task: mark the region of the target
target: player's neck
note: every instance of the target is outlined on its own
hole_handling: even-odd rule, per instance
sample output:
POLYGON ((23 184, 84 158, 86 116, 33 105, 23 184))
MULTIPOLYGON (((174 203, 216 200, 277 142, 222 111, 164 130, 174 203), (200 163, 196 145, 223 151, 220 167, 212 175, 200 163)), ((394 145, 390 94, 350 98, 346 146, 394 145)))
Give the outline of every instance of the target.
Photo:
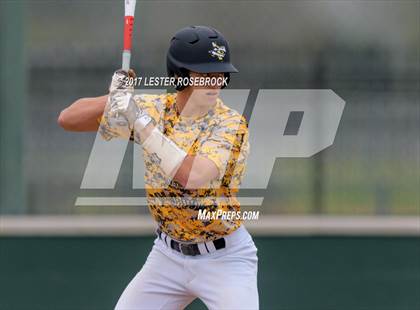
POLYGON ((191 118, 198 118, 203 116, 207 114, 209 110, 213 108, 214 106, 215 105, 209 106, 205 106, 195 103, 193 99, 192 98, 191 93, 186 91, 178 91, 176 95, 176 100, 175 102, 177 111, 184 117, 191 118))

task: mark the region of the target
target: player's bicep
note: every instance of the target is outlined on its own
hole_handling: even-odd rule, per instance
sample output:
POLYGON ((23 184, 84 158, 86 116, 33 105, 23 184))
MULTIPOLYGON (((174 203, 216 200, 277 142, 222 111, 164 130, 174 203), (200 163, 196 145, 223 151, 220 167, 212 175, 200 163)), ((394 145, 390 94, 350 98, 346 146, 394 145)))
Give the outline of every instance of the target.
POLYGON ((199 157, 203 158, 212 163, 212 166, 216 168, 217 173, 215 178, 221 178, 225 172, 226 166, 227 160, 228 162, 231 147, 223 146, 219 143, 215 141, 208 141, 203 144, 198 153, 199 157))

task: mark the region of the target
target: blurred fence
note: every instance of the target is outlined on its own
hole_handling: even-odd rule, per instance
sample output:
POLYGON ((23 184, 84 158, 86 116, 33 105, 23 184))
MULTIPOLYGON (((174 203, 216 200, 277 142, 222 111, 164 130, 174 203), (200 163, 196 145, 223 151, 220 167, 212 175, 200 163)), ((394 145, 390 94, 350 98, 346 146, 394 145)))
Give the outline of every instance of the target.
MULTIPOLYGON (((355 215, 378 214, 419 214, 419 139, 420 125, 419 77, 420 73, 418 2, 401 1, 279 2, 198 2, 139 1, 135 33, 134 66, 138 73, 144 76, 165 74, 165 53, 169 40, 176 29, 189 24, 210 24, 224 32, 231 42, 234 61, 241 72, 232 78, 231 88, 251 89, 246 111, 251 111, 259 88, 321 88, 332 89, 347 102, 334 145, 309 159, 277 159, 267 190, 244 191, 265 198, 261 210, 267 214, 339 214, 355 215)), ((2 145, 0 158, 2 162, 2 196, 22 197, 20 200, 3 200, 0 212, 6 214, 145 213, 144 207, 105 208, 73 207, 77 196, 143 196, 145 191, 131 190, 131 147, 127 151, 116 189, 112 191, 80 190, 80 184, 93 143, 94 133, 78 134, 65 132, 55 124, 59 112, 77 98, 105 94, 111 73, 120 63, 122 4, 117 1, 35 1, 9 2, 2 2, 0 46, 2 51, 0 61, 3 77, 0 110, 2 117, 2 145), (14 141, 15 152, 7 141, 14 141), (23 54, 12 54, 17 49, 23 54), (20 25, 15 30, 11 25, 20 25)))

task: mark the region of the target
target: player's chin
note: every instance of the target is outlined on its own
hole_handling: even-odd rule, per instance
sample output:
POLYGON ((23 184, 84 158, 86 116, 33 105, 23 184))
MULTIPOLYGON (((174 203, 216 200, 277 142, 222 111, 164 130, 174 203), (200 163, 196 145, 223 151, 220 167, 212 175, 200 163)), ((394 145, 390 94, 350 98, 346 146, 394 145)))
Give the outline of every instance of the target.
POLYGON ((203 89, 199 91, 200 95, 200 100, 203 104, 208 105, 206 104, 211 105, 215 103, 220 94, 220 90, 218 89, 203 89))

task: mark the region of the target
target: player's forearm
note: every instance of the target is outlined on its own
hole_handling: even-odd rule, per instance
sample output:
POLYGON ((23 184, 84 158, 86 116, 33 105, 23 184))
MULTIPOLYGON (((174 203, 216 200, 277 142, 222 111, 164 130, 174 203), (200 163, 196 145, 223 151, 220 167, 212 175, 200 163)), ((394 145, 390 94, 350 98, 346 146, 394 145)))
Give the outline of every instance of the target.
POLYGON ((214 163, 210 160, 201 156, 195 155, 187 155, 182 163, 179 167, 175 174, 174 179, 181 184, 184 188, 190 189, 205 188, 209 182, 217 178, 218 176, 218 169, 214 163))
POLYGON ((62 111, 61 112, 58 118, 58 124, 66 130, 73 131, 97 131, 98 127, 98 118, 103 114, 105 106, 107 101, 108 95, 98 97, 90 98, 82 98, 77 100, 71 105, 62 111))

